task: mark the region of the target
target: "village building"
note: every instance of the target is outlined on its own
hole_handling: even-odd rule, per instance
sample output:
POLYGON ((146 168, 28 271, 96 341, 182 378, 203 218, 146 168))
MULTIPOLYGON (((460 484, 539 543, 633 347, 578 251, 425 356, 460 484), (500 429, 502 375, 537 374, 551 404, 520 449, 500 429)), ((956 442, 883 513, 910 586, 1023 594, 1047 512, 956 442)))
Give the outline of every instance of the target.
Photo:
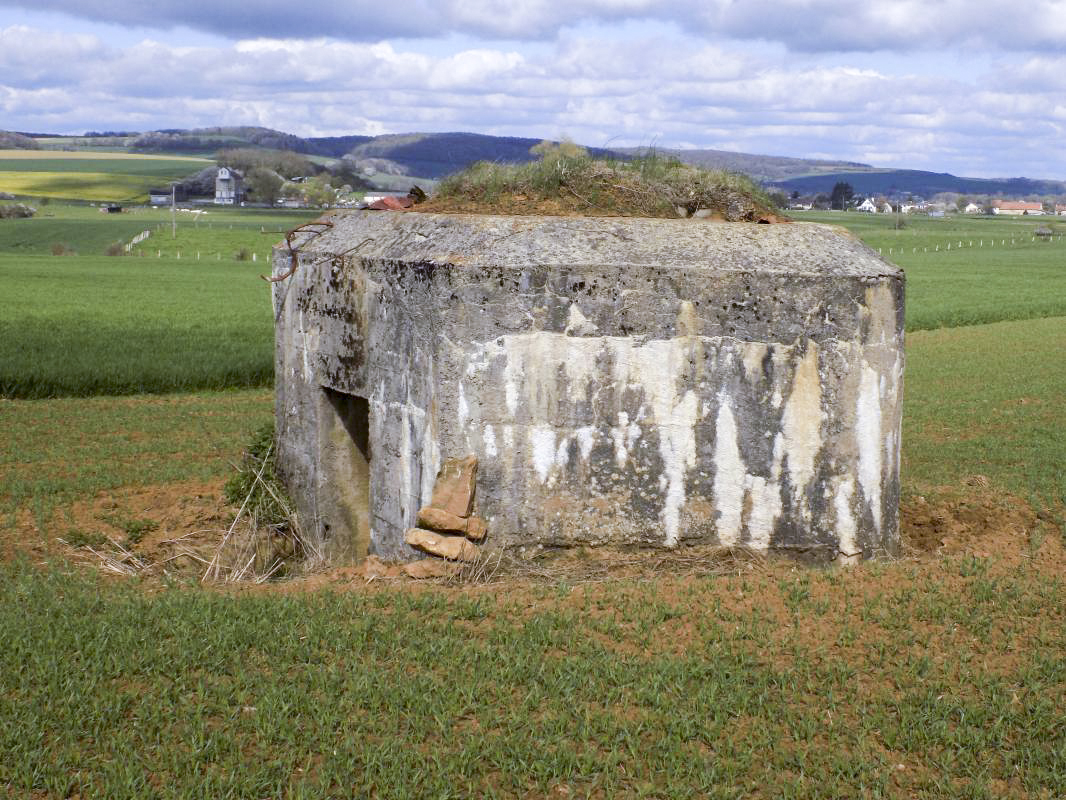
POLYGON ((1023 215, 1038 216, 1045 214, 1042 203, 1036 202, 1000 201, 993 208, 993 214, 998 215, 1006 215, 1019 216, 1023 215))
POLYGON ((1055 204, 1055 214, 1059 216, 1066 216, 1066 204, 1055 204))
POLYGON ((165 188, 155 188, 149 189, 149 204, 154 206, 165 205, 169 205, 172 201, 179 202, 184 202, 187 198, 184 187, 179 184, 174 184, 173 186, 165 188))
POLYGON ((215 195, 214 204, 238 205, 244 198, 243 176, 238 170, 227 167, 221 167, 218 171, 215 184, 215 195))
POLYGON ((878 209, 876 204, 871 198, 866 198, 863 202, 856 207, 856 210, 865 213, 877 213, 878 209))
POLYGON ((982 207, 976 203, 970 202, 963 208, 963 213, 968 214, 978 214, 982 212, 982 207))

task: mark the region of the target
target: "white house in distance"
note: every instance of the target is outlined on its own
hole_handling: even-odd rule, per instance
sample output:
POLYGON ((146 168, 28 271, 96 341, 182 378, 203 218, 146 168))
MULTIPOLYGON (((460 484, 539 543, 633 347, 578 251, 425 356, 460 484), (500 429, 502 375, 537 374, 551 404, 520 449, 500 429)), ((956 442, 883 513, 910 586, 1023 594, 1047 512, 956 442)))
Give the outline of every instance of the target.
POLYGON ((214 204, 239 204, 243 198, 244 193, 243 184, 243 176, 238 170, 222 166, 218 171, 216 178, 214 204))
POLYGON ((1062 204, 1055 204, 1055 214, 1059 216, 1066 216, 1066 205, 1062 204))
POLYGON ((1024 215, 1037 216, 1045 214, 1041 203, 1006 201, 1002 201, 993 206, 993 214, 1000 215, 1024 215))
POLYGON ((866 198, 863 202, 856 207, 857 211, 868 213, 877 213, 878 211, 876 203, 870 198, 866 198))
POLYGON ((981 213, 982 207, 975 203, 971 202, 967 204, 963 210, 963 213, 968 214, 976 214, 981 213))

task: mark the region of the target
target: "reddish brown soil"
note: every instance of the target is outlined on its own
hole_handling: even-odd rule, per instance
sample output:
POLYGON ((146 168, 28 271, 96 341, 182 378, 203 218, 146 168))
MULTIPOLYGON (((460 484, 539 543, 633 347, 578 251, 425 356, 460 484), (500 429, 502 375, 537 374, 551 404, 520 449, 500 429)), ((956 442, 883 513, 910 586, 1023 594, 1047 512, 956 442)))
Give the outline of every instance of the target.
MULTIPOLYGON (((0 554, 7 558, 20 551, 40 561, 61 557, 109 572, 108 561, 97 553, 119 557, 122 544, 146 567, 145 575, 200 575, 237 511, 223 502, 221 480, 209 483, 185 483, 120 490, 61 508, 42 530, 28 511, 17 513, 15 528, 0 529, 0 554), (134 544, 122 526, 132 520, 153 522, 156 526, 134 544)), ((1011 568, 1023 564, 1059 570, 1064 564, 1063 539, 1051 514, 1035 510, 1019 498, 996 491, 976 475, 960 487, 940 487, 934 492, 906 497, 901 507, 903 560, 921 564, 956 555, 970 555, 1011 568)), ((638 553, 582 549, 557 553, 549 560, 530 567, 508 561, 483 567, 475 580, 444 581, 477 592, 477 587, 542 583, 553 576, 576 586, 617 578, 645 579, 669 576, 698 578, 707 575, 790 575, 801 569, 790 562, 754 558, 742 552, 733 553, 707 548, 691 548, 675 553, 638 553)), ((309 591, 325 586, 353 588, 378 583, 420 585, 405 578, 399 568, 372 560, 359 567, 336 568, 265 585, 259 589, 270 591, 309 591)))

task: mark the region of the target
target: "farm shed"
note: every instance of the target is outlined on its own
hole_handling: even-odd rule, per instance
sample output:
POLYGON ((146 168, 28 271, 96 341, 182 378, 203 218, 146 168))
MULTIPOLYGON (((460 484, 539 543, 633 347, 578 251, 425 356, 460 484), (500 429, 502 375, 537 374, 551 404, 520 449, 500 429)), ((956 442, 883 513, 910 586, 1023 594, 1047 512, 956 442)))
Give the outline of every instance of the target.
POLYGON ((903 274, 841 229, 809 224, 762 225, 661 219, 538 217, 356 212, 325 217, 275 252, 276 354, 276 409, 279 467, 317 546, 333 561, 358 561, 368 554, 401 561, 417 557, 404 538, 431 497, 441 464, 472 455, 477 467, 475 513, 489 525, 486 546, 513 549, 583 545, 675 547, 698 543, 744 546, 821 561, 875 556, 898 549, 899 450, 903 364, 903 274))

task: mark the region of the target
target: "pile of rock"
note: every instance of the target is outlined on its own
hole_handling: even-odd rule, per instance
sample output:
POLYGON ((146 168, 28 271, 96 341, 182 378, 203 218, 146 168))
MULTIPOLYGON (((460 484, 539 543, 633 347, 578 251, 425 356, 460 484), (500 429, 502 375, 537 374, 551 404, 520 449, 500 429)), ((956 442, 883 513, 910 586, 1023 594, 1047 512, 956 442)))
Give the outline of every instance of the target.
POLYGON ((483 541, 487 533, 486 521, 473 515, 474 498, 476 486, 477 459, 474 455, 461 459, 448 459, 438 473, 430 505, 420 509, 418 515, 418 527, 407 529, 405 539, 406 543, 434 557, 404 565, 404 570, 410 577, 423 578, 451 575, 461 570, 463 564, 476 563, 481 557, 482 550, 474 543, 483 541))

